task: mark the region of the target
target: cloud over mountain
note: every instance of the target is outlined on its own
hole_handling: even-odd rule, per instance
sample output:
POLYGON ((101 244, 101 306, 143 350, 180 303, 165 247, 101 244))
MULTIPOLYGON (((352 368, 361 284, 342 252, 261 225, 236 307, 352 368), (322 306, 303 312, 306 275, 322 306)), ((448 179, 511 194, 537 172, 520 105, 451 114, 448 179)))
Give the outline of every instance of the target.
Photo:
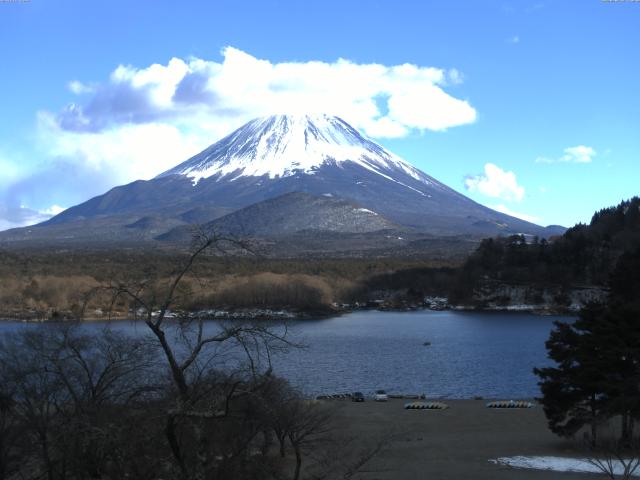
POLYGON ((22 205, 37 212, 58 203, 68 206, 116 185, 139 179, 149 179, 191 156, 253 118, 278 113, 321 113, 337 114, 371 137, 401 137, 413 132, 429 130, 438 131, 474 122, 477 113, 467 100, 456 97, 446 91, 463 82, 463 73, 453 68, 448 70, 405 63, 397 65, 365 64, 339 59, 333 62, 313 61, 277 63, 257 58, 232 46, 222 50, 222 61, 174 58, 164 65, 137 66, 119 65, 105 81, 85 82, 80 79, 69 79, 68 89, 78 99, 57 112, 39 111, 37 117, 37 148, 41 152, 37 171, 25 171, 0 184, 0 200, 7 208, 0 210, 0 219, 9 222, 2 225, 28 224, 33 216, 20 210, 22 205), (69 190, 69 179, 79 183, 69 190), (47 188, 42 188, 43 175, 47 188))
POLYGON ((138 124, 162 121, 185 126, 206 121, 215 123, 223 119, 220 129, 229 130, 229 122, 237 126, 252 118, 277 113, 327 113, 341 116, 370 136, 383 137, 404 136, 412 130, 442 130, 476 121, 476 110, 465 100, 456 98, 445 91, 445 86, 462 82, 462 74, 456 69, 449 70, 406 64, 388 66, 379 64, 359 64, 343 59, 330 63, 318 61, 273 63, 253 56, 233 47, 228 47, 222 50, 222 63, 195 58, 186 59, 173 58, 165 65, 156 64, 146 67, 118 66, 106 82, 88 86, 76 80, 69 84, 70 91, 86 98, 69 105, 55 116, 61 129, 78 132, 97 132, 124 124, 138 124))

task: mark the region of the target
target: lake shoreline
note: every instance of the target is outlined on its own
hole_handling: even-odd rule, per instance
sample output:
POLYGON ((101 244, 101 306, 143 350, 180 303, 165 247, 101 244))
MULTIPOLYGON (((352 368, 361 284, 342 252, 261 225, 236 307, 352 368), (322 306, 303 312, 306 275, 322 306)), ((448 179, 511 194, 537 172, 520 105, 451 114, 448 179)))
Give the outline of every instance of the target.
MULTIPOLYGON (((302 311, 298 310, 260 308, 250 309, 224 309, 200 310, 184 312, 172 312, 167 318, 179 318, 184 317, 192 319, 202 318, 206 320, 271 321, 302 320, 318 320, 336 317, 356 312, 391 312, 395 313, 427 311, 444 311, 486 313, 520 313, 538 316, 554 316, 569 317, 574 316, 579 312, 574 309, 564 309, 534 305, 482 306, 458 305, 434 306, 420 305, 412 305, 400 307, 383 306, 377 307, 365 306, 338 308, 327 310, 302 311)), ((0 322, 11 321, 31 323, 64 322, 84 321, 88 322, 105 321, 139 321, 144 319, 140 316, 136 317, 120 315, 86 315, 81 318, 73 316, 72 312, 35 312, 31 311, 15 312, 0 311, 0 322)))

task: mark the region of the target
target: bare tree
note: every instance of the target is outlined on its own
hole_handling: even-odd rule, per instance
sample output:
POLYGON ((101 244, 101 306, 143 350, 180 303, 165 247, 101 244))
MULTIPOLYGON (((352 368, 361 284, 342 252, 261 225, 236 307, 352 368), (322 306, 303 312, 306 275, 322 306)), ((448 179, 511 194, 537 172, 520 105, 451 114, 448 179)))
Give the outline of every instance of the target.
POLYGON ((2 441, 12 442, 0 449, 19 456, 23 475, 29 478, 43 476, 49 479, 86 478, 100 478, 109 464, 116 462, 117 450, 113 441, 118 423, 123 420, 132 402, 152 392, 157 396, 157 385, 153 385, 153 354, 148 343, 106 330, 100 335, 86 335, 78 325, 56 324, 29 328, 3 339, 0 345, 0 377, 2 388, 12 394, 6 396, 0 416, 0 429, 19 432, 19 438, 12 438, 2 432, 2 441))
POLYGON ((244 251, 249 247, 246 242, 214 233, 209 233, 199 230, 195 235, 191 253, 176 270, 163 289, 149 279, 137 282, 121 282, 100 288, 111 293, 111 306, 124 299, 130 304, 136 316, 140 315, 141 319, 158 342, 169 371, 175 394, 173 405, 167 411, 165 434, 175 460, 183 477, 201 480, 217 465, 205 431, 210 422, 227 418, 232 411, 231 403, 239 398, 258 394, 271 376, 270 357, 272 350, 289 347, 286 327, 276 330, 265 324, 230 322, 217 324, 215 328, 208 328, 202 316, 180 318, 178 322, 167 322, 168 314, 180 295, 181 284, 200 256, 211 250, 220 255, 225 255, 229 250, 244 251), (216 368, 216 354, 223 345, 231 345, 243 352, 246 361, 244 374, 228 377, 222 382, 206 373, 216 368), (186 452, 183 439, 185 428, 189 428, 193 441, 186 452))
POLYGON ((16 445, 22 433, 13 410, 15 403, 11 393, 3 390, 4 384, 0 388, 0 480, 4 480, 10 478, 12 474, 18 470, 19 466, 19 457, 16 445))
MULTIPOLYGON (((336 421, 339 405, 309 400, 289 384, 285 379, 274 377, 262 393, 261 413, 277 442, 278 457, 285 459, 290 451, 294 458, 293 479, 308 478, 313 480, 348 479, 359 473, 387 446, 394 436, 389 434, 363 439, 354 437, 343 430, 343 425, 336 421)), ((269 441, 262 447, 269 449, 269 441)))
POLYGON ((3 339, 0 349, 0 368, 3 386, 13 392, 13 416, 21 425, 29 440, 25 445, 25 451, 21 452, 24 458, 37 458, 37 462, 33 462, 32 468, 41 471, 42 476, 50 480, 61 478, 63 466, 60 461, 61 456, 56 447, 60 439, 60 421, 57 413, 59 408, 67 402, 68 398, 62 384, 56 376, 47 369, 42 357, 36 353, 44 348, 43 336, 38 332, 27 330, 18 335, 3 339))
POLYGON ((311 456, 316 463, 316 468, 307 475, 313 480, 332 480, 336 479, 348 480, 361 473, 368 472, 380 472, 385 470, 368 468, 371 461, 379 455, 389 444, 394 439, 393 435, 376 436, 365 440, 348 435, 340 435, 335 431, 330 437, 330 441, 326 442, 323 449, 313 452, 311 456))
POLYGON ((327 406, 314 401, 300 400, 292 405, 292 410, 290 414, 293 420, 291 424, 287 435, 294 451, 295 457, 295 468, 293 478, 295 480, 299 480, 300 476, 303 458, 303 454, 305 450, 314 448, 315 444, 325 439, 331 428, 332 415, 327 406))
POLYGON ((625 480, 629 480, 638 472, 640 472, 640 439, 633 440, 629 443, 628 438, 624 441, 611 438, 602 439, 601 437, 597 448, 591 448, 587 461, 598 469, 603 475, 612 480, 620 479, 625 480))

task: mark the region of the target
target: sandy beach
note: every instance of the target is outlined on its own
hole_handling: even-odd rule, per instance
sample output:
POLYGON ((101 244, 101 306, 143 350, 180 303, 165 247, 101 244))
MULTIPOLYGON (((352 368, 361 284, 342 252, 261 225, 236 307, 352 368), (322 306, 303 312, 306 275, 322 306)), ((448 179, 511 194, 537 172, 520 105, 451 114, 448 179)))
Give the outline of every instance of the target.
POLYGON ((500 457, 526 455, 580 456, 570 441, 566 441, 554 435, 548 430, 543 410, 540 406, 529 409, 486 409, 487 400, 450 400, 444 401, 451 407, 446 410, 405 410, 403 407, 407 400, 392 399, 387 403, 367 401, 363 403, 353 403, 349 401, 334 401, 340 421, 355 436, 366 438, 386 435, 392 438, 387 447, 363 469, 357 478, 371 480, 430 479, 471 479, 478 480, 523 479, 530 480, 598 478, 598 475, 517 469, 494 464, 488 460, 500 457))

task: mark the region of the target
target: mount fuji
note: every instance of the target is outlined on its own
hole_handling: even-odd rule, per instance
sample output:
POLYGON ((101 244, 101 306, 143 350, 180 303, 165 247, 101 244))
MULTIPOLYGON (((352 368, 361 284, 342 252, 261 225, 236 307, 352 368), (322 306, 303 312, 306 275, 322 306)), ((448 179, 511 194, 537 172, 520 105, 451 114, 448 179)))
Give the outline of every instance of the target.
POLYGON ((282 115, 255 119, 222 140, 214 144, 196 156, 159 176, 163 177, 176 174, 189 177, 195 183, 204 178, 214 177, 233 181, 242 177, 261 177, 266 176, 270 179, 290 177, 300 173, 312 175, 322 168, 330 166, 343 168, 347 163, 360 167, 402 185, 394 176, 405 175, 429 185, 436 181, 418 170, 408 163, 362 135, 339 117, 319 116, 286 116, 282 115))
POLYGON ((0 240, 7 244, 23 240, 59 243, 165 242, 182 238, 191 223, 204 224, 238 234, 250 234, 265 238, 280 238, 315 233, 374 238, 377 231, 385 238, 422 237, 462 236, 477 238, 502 234, 526 233, 544 237, 561 232, 561 227, 543 227, 494 211, 475 202, 438 181, 364 136, 339 117, 324 115, 276 115, 253 120, 188 160, 148 181, 138 181, 118 187, 69 209, 39 225, 2 232, 0 240))

